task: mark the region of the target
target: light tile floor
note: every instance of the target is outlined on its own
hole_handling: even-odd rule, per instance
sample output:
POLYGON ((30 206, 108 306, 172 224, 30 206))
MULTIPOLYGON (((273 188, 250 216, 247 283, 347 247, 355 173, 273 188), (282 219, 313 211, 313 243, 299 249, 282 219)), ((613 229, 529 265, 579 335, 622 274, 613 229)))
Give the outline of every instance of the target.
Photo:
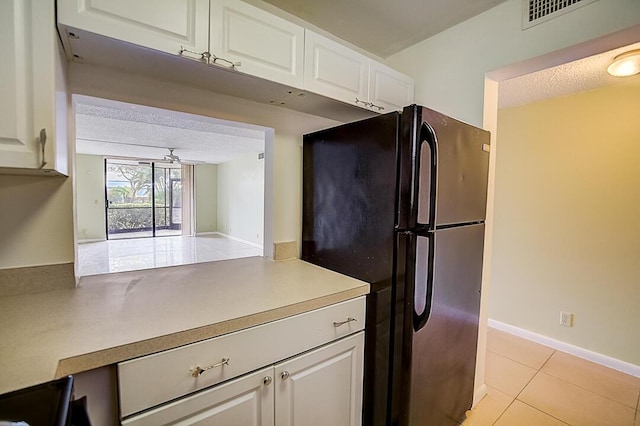
POLYGON ((640 379, 593 363, 553 349, 491 328, 488 334, 486 372, 487 395, 467 416, 463 426, 567 426, 640 426, 640 379))
POLYGON ((163 237, 110 240, 99 242, 78 244, 79 275, 83 276, 109 273, 197 263, 263 255, 263 249, 222 236, 214 235, 194 237, 190 236, 171 236, 163 237))

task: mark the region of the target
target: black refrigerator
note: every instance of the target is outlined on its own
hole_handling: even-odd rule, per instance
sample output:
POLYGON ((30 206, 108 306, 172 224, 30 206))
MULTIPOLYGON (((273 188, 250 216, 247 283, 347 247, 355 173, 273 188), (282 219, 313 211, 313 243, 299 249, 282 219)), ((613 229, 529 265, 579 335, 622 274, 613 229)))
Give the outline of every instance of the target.
POLYGON ((412 105, 398 111, 305 135, 303 141, 303 197, 302 260, 369 282, 371 291, 367 298, 363 416, 363 425, 408 425, 415 426, 456 425, 463 420, 473 398, 480 298, 489 158, 489 133, 424 107, 412 105))

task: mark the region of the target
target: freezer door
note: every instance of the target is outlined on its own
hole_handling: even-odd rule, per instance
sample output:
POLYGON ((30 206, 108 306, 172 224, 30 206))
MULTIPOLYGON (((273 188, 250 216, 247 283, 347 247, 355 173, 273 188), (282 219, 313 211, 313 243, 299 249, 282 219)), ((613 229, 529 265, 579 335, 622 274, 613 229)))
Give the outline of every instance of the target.
POLYGON ((422 107, 418 111, 420 121, 417 128, 418 136, 416 171, 415 175, 418 181, 414 187, 417 192, 417 210, 414 214, 416 224, 409 224, 413 228, 424 228, 433 230, 444 225, 484 221, 485 217, 489 160, 489 148, 490 136, 488 132, 422 107))
POLYGON ((399 114, 391 113, 306 135, 303 140, 303 196, 302 259, 315 264, 373 284, 383 282, 388 284, 393 274, 395 203, 397 187, 397 149, 399 114))
POLYGON ((401 410, 401 425, 456 425, 463 420, 472 403, 477 345, 484 234, 484 224, 477 224, 440 230, 422 235, 413 235, 409 243, 407 273, 407 310, 404 323, 403 355, 405 376, 403 382, 403 402, 408 405, 401 410))

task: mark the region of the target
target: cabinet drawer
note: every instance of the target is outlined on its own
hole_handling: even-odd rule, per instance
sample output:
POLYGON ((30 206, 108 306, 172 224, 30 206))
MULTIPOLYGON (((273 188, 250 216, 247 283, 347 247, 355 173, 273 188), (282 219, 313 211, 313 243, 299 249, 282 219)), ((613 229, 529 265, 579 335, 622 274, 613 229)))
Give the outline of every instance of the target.
POLYGON ((274 424, 274 408, 273 387, 271 383, 274 367, 269 367, 217 386, 186 397, 130 418, 122 422, 122 426, 153 426, 175 424, 179 421, 181 425, 211 424, 226 425, 254 425, 269 426, 274 424))
POLYGON ((213 385, 286 358, 363 329, 365 318, 365 298, 361 297, 302 314, 166 351, 128 361, 118 364, 119 388, 121 415, 125 417, 137 412, 197 390, 213 385), (207 370, 197 375, 197 367, 207 370), (346 321, 349 317, 356 321, 346 321), (334 327, 334 323, 344 323, 334 327))

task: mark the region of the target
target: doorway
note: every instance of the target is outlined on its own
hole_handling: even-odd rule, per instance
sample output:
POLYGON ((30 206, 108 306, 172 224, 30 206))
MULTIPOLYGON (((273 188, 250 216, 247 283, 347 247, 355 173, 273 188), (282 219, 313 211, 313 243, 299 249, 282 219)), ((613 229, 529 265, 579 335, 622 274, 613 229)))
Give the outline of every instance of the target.
POLYGON ((135 238, 182 235, 183 227, 183 166, 178 164, 149 162, 142 162, 131 160, 106 158, 105 163, 105 201, 106 233, 107 239, 135 238))
POLYGON ((81 276, 214 261, 253 256, 269 255, 272 247, 271 214, 272 175, 273 129, 179 112, 78 95, 74 95, 76 131, 75 160, 76 187, 75 194, 77 245, 77 274, 81 276), (138 216, 135 222, 124 220, 133 215, 138 216), (118 214, 120 223, 117 227, 114 222, 118 214))

